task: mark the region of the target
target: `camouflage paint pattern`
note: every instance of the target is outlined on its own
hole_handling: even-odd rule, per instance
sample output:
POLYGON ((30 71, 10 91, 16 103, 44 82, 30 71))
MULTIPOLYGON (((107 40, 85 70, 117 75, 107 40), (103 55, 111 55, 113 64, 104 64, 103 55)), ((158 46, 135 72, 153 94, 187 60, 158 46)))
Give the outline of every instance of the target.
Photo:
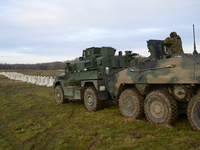
POLYGON ((147 61, 143 63, 140 63, 137 65, 123 70, 106 78, 106 84, 109 91, 112 95, 116 96, 120 87, 120 85, 125 84, 200 84, 200 55, 182 54, 177 54, 173 55, 173 53, 170 58, 163 57, 165 58, 158 60, 153 60, 147 61))

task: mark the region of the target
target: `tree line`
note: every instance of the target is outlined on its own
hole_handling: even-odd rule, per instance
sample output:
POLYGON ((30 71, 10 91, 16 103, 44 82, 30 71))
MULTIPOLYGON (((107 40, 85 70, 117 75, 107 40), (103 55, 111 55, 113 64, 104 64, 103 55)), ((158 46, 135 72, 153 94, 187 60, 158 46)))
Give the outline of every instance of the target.
POLYGON ((18 70, 28 69, 39 70, 60 70, 58 69, 64 70, 64 69, 66 65, 66 63, 70 62, 79 61, 79 58, 76 58, 72 60, 69 60, 61 62, 56 62, 44 63, 28 64, 14 64, 0 63, 0 69, 3 70, 13 69, 18 70))
MULTIPOLYGON (((18 70, 28 69, 39 70, 60 70, 58 69, 64 70, 66 65, 66 63, 72 62, 79 61, 79 58, 76 58, 72 60, 68 60, 61 62, 56 62, 44 63, 28 64, 10 64, 4 63, 6 64, 0 63, 0 70, 7 70, 11 69, 18 70)), ((148 58, 143 56, 140 56, 139 54, 139 56, 135 58, 133 56, 133 60, 130 63, 131 66, 133 66, 139 63, 140 62, 148 60, 148 58)))

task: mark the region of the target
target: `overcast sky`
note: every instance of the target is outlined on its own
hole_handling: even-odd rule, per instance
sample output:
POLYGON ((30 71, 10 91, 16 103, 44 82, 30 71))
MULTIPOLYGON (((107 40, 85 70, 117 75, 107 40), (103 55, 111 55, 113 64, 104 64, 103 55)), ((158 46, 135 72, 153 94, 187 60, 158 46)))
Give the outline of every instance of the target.
POLYGON ((195 24, 197 52, 200 48, 200 0, 0 0, 0 63, 26 63, 31 64, 35 63, 59 61, 63 61, 75 58, 81 56, 84 49, 95 46, 97 47, 108 46, 113 47, 119 51, 131 50, 144 56, 149 56, 146 40, 155 39, 164 40, 172 31, 176 31, 181 36, 183 45, 184 52, 189 53, 193 53, 193 24, 195 24))

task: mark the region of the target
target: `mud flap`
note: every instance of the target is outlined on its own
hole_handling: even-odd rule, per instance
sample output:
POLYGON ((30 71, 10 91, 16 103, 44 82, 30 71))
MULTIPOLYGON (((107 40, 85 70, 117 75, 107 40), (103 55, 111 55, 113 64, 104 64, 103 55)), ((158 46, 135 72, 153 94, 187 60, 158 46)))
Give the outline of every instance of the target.
POLYGON ((107 100, 108 98, 108 91, 99 91, 98 94, 99 100, 107 100))

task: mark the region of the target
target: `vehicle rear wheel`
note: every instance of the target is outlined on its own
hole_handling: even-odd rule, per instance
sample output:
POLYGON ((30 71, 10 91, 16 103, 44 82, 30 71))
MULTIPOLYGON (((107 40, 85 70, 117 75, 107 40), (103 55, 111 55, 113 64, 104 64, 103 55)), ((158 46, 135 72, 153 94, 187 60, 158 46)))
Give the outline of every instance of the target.
POLYGON ((127 89, 123 91, 120 96, 119 101, 119 106, 121 113, 124 117, 138 119, 142 118, 144 115, 144 109, 143 111, 144 103, 144 99, 137 90, 133 89, 127 89))
POLYGON ((190 123, 194 130, 195 130, 200 133, 200 94, 197 95, 191 99, 188 105, 187 112, 188 119, 190 123))
POLYGON ((178 116, 178 107, 176 102, 172 95, 171 95, 167 92, 162 91, 158 90, 159 91, 153 91, 147 95, 144 105, 145 114, 147 118, 151 123, 160 124, 165 124, 172 125, 176 120, 178 116))
POLYGON ((84 97, 84 103, 86 108, 90 111, 96 111, 102 108, 102 101, 98 99, 98 95, 96 90, 95 87, 89 87, 85 90, 84 97))
POLYGON ((59 104, 66 103, 68 100, 64 98, 64 93, 62 88, 59 84, 57 87, 56 85, 55 92, 55 98, 57 103, 59 104))

